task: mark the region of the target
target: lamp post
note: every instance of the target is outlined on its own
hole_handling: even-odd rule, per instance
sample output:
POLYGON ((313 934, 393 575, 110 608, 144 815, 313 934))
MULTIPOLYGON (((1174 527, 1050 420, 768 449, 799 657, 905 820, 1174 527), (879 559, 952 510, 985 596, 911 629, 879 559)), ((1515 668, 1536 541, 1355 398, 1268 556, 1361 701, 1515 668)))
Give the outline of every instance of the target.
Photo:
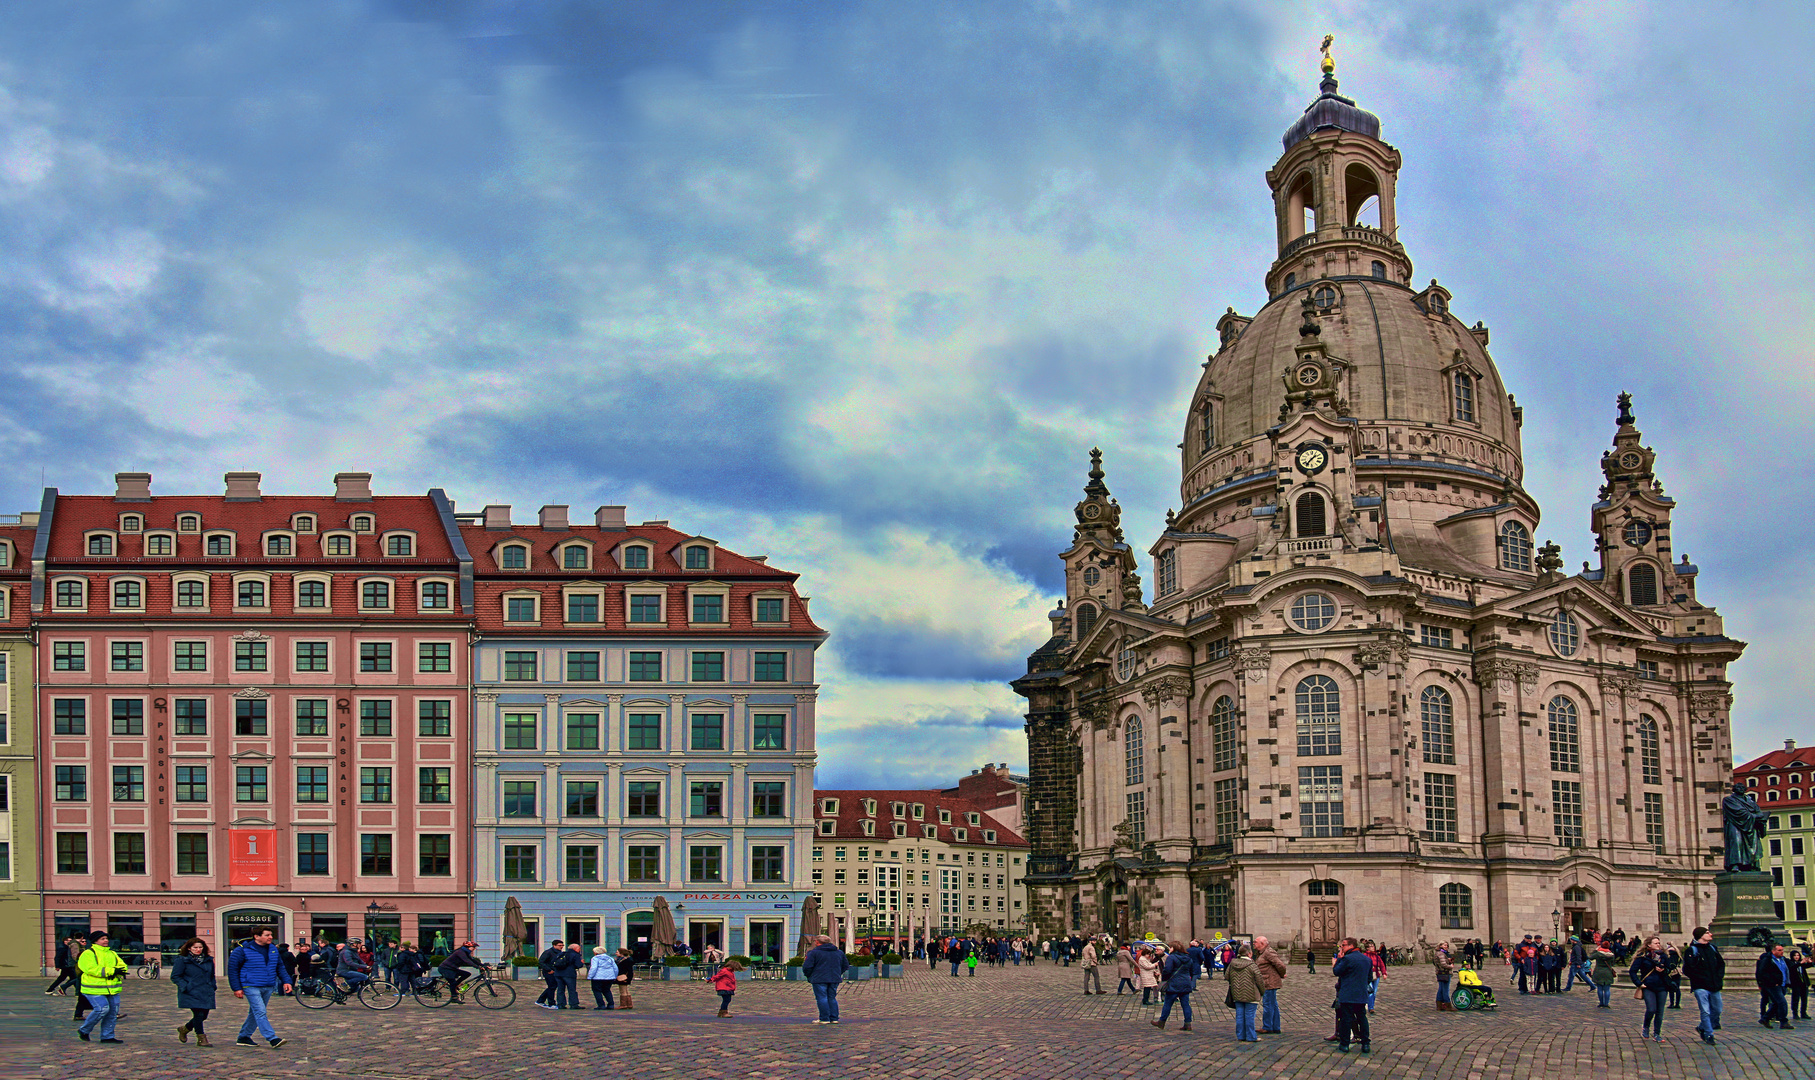
POLYGON ((1560 938, 1560 927, 1562 914, 1559 909, 1553 908, 1553 941, 1560 938))
MULTIPOLYGON (((677 921, 676 929, 677 943, 681 940, 686 940, 685 906, 684 902, 677 902, 674 907, 674 911, 677 921)), ((689 949, 691 952, 691 945, 689 940, 689 949)))

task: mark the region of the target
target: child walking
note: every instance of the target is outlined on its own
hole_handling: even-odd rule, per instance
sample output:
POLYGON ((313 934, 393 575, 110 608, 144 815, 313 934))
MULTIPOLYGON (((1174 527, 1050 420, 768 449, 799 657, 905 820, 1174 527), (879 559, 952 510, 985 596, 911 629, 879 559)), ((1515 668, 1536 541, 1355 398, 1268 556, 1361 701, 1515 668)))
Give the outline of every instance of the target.
POLYGON ((737 961, 732 960, 721 964, 711 980, 712 986, 718 991, 721 1001, 718 1017, 730 1017, 729 1009, 736 990, 736 972, 744 969, 737 961))
POLYGON ((968 956, 965 962, 967 969, 967 976, 974 977, 979 960, 974 949, 968 956))

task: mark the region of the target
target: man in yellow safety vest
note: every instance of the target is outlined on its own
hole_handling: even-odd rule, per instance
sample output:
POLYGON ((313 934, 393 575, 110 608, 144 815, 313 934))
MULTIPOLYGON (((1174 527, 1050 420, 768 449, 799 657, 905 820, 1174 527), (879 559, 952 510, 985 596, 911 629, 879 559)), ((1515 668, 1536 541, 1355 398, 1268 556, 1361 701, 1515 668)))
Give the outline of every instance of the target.
POLYGON ((102 1043, 120 1044, 124 1041, 115 1037, 119 999, 127 969, 122 959, 109 946, 107 932, 97 930, 88 934, 89 946, 78 959, 81 992, 91 1003, 93 1010, 78 1030, 78 1037, 85 1042, 91 1041, 91 1032, 99 1023, 102 1043))

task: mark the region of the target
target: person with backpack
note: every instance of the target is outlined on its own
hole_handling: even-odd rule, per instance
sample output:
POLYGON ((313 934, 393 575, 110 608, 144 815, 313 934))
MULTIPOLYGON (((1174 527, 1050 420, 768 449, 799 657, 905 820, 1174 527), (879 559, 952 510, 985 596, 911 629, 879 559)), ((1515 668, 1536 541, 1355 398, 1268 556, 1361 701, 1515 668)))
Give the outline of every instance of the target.
POLYGON ((1721 991, 1724 982, 1725 960, 1714 943, 1713 933, 1705 927, 1698 926, 1694 930, 1694 940, 1689 946, 1682 965, 1682 974, 1687 977, 1700 1014, 1696 1030, 1706 1045, 1717 1045, 1712 1032, 1719 1030, 1722 1007, 1721 991))

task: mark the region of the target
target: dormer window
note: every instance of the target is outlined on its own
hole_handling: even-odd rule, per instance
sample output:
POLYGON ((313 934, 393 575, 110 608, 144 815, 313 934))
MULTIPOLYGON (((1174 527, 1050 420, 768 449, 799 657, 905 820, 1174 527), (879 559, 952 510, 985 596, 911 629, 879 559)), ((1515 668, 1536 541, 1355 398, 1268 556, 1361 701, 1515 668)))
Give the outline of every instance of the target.
POLYGON ((864 836, 875 836, 875 821, 866 819, 861 823, 864 836))
POLYGON ((138 515, 129 514, 122 516, 120 523, 121 531, 127 533, 138 533, 142 531, 143 519, 138 515))
POLYGON ((1475 419, 1475 385, 1473 377, 1468 372, 1458 371, 1452 375, 1452 394, 1453 418, 1459 421, 1472 423, 1475 419))
POLYGON ((960 827, 953 830, 955 841, 960 843, 967 842, 968 831, 964 828, 960 827))
POLYGON ((628 545, 622 549, 622 566, 626 569, 648 569, 650 564, 650 548, 642 545, 628 545))
POLYGON ((286 535, 274 535, 266 538, 266 554, 270 556, 290 556, 293 552, 293 546, 292 539, 286 535))
POLYGON ((876 800, 867 798, 863 800, 864 810, 866 816, 874 816, 876 812, 877 804, 876 800))
POLYGON ((986 843, 993 844, 997 843, 997 833, 993 830, 984 830, 984 839, 986 843))
POLYGON ((0 542, 0 567, 11 566, 11 544, 4 542, 0 542))
POLYGON ((923 825, 922 829, 924 837, 929 838, 935 838, 937 834, 937 830, 935 826, 931 825, 923 825))
POLYGON ((352 536, 345 534, 330 534, 324 538, 323 547, 326 554, 330 556, 350 556, 354 554, 354 540, 352 536))
POLYGON ((528 546, 518 544, 504 545, 501 551, 500 566, 504 569, 526 569, 528 562, 528 546))
POLYGON ((1177 560, 1177 549, 1168 549, 1160 553, 1156 558, 1156 590, 1158 596, 1165 596, 1178 591, 1177 560))
POLYGON ((891 815, 895 817, 901 817, 905 815, 905 803, 899 802, 893 802, 891 805, 891 815))
POLYGON ((370 580, 361 583, 360 600, 360 608, 367 610, 388 610, 391 606, 391 582, 380 580, 370 580))
POLYGON ((565 569, 572 570, 585 570, 590 568, 590 550, 583 544, 569 544, 562 549, 562 564, 565 569))
POLYGON ((974 812, 966 813, 966 820, 971 825, 980 825, 980 814, 974 812))
POLYGON ((207 556, 230 556, 234 554, 234 536, 230 533, 215 533, 207 536, 205 542, 207 556))
POLYGON ((356 533, 368 533, 374 531, 374 519, 368 515, 356 515, 351 519, 350 526, 356 533))
POLYGON ((147 536, 145 540, 145 554, 156 556, 168 556, 173 554, 174 548, 174 537, 168 534, 153 534, 147 536))
POLYGON ((828 815, 837 815, 839 811, 839 800, 835 798, 822 799, 822 813, 828 815))
POLYGON ((711 561, 709 548, 703 545, 690 545, 684 550, 685 568, 689 570, 703 570, 710 569, 711 561))
POLYGON ((940 824, 950 824, 952 820, 950 811, 942 809, 939 812, 939 820, 940 824))
POLYGON ((906 824, 897 822, 892 825, 893 835, 897 838, 903 838, 906 836, 907 828, 906 824))
POLYGON ((315 532, 315 518, 311 515, 296 515, 293 521, 293 527, 296 532, 307 534, 315 532))
POLYGON ((96 534, 88 537, 87 552, 91 556, 110 556, 114 554, 114 537, 110 534, 96 534))
POLYGON ((1525 525, 1518 521, 1509 521, 1502 527, 1500 539, 1502 568, 1512 571, 1530 573, 1533 565, 1531 535, 1525 525))
POLYGON ((198 516, 192 515, 182 515, 177 518, 177 527, 179 532, 200 532, 200 520, 198 516))
POLYGON ((414 554, 414 538, 407 534, 392 534, 386 537, 386 555, 396 557, 406 557, 414 554))
POLYGON ((923 803, 914 803, 910 812, 914 820, 920 820, 924 819, 925 807, 923 803))

